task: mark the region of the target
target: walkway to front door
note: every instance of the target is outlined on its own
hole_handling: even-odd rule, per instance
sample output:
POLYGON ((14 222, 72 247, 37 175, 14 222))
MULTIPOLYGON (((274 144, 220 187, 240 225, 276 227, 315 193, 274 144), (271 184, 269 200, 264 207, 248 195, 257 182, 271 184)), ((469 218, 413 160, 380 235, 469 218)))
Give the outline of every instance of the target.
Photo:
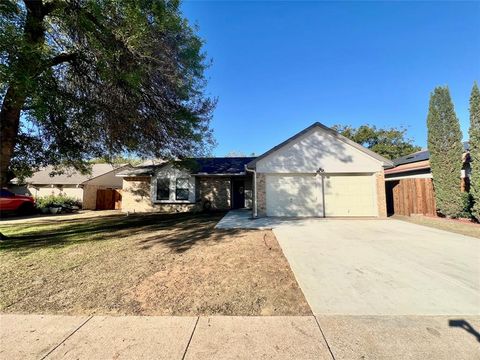
POLYGON ((216 225, 215 228, 220 229, 256 229, 263 230, 272 229, 279 225, 286 224, 290 226, 304 226, 312 222, 325 220, 322 218, 306 218, 268 217, 252 218, 252 209, 237 209, 229 211, 216 225))

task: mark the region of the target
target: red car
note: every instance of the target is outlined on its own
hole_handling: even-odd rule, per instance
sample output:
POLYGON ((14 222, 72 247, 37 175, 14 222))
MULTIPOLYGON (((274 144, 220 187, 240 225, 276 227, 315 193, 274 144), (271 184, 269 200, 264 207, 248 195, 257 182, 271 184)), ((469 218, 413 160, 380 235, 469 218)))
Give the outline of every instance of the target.
POLYGON ((33 212, 35 206, 35 202, 34 198, 30 196, 20 195, 15 194, 5 189, 0 189, 0 212, 11 211, 16 212, 22 214, 27 214, 33 212))

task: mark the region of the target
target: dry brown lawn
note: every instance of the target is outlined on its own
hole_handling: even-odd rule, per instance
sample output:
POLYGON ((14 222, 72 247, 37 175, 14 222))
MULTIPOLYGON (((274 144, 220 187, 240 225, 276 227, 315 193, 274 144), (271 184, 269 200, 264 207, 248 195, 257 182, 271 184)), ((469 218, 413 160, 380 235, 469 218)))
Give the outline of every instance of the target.
POLYGON ((0 242, 0 311, 20 313, 162 315, 309 315, 310 309, 274 236, 271 231, 221 231, 212 229, 223 214, 186 214, 164 215, 156 214, 134 215, 111 214, 94 218, 70 217, 65 219, 43 220, 10 224, 0 224, 0 231, 9 236, 8 240, 0 242))
POLYGON ((445 219, 440 217, 436 218, 424 216, 404 216, 396 215, 391 218, 434 228, 473 237, 480 238, 480 224, 471 223, 457 220, 445 219))

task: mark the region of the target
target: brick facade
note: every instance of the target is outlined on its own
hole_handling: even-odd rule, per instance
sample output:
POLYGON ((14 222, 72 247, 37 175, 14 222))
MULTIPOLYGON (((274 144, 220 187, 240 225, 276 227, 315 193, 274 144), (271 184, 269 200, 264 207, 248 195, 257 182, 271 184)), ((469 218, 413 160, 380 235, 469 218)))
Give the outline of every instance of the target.
POLYGON ((230 178, 207 177, 203 177, 199 179, 199 190, 200 188, 199 196, 203 206, 206 201, 210 201, 213 209, 217 209, 221 210, 230 209, 231 205, 231 182, 230 178))
POLYGON ((85 209, 90 210, 94 210, 96 209, 96 205, 97 191, 101 187, 97 185, 84 185, 83 190, 83 199, 82 208, 85 209))
POLYGON ((266 210, 266 205, 267 207, 266 200, 266 175, 262 173, 257 173, 256 177, 257 181, 256 187, 257 203, 257 215, 260 216, 265 216, 267 215, 266 210))
POLYGON ((203 177, 198 179, 197 186, 197 201, 194 203, 154 203, 151 199, 151 179, 148 177, 128 177, 123 179, 122 204, 122 211, 127 212, 163 212, 167 213, 197 211, 201 211, 205 202, 208 201, 212 203, 212 209, 224 210, 230 208, 231 204, 231 183, 230 178, 225 178, 203 177))
POLYGON ((377 201, 378 211, 378 216, 382 218, 388 217, 387 216, 386 191, 385 190, 385 181, 384 172, 382 171, 375 174, 376 180, 377 201))

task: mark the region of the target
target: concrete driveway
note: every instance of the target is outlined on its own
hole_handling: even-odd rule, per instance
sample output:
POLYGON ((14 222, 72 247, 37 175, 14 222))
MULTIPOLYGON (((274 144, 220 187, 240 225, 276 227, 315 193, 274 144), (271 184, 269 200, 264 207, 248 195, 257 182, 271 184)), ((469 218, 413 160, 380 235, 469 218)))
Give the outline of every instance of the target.
POLYGON ((275 226, 273 230, 314 313, 319 315, 480 315, 480 240, 478 239, 395 220, 312 220, 284 222, 275 226))

